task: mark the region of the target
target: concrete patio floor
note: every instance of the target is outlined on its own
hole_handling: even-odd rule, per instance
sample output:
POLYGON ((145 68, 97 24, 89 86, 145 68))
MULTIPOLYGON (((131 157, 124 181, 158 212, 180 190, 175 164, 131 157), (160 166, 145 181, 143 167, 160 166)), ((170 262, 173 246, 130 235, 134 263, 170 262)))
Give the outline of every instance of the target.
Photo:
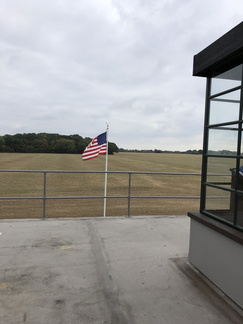
POLYGON ((0 323, 13 324, 23 323, 36 324, 63 324, 67 323, 124 324, 225 324, 242 323, 242 315, 234 310, 223 295, 216 293, 187 262, 189 243, 190 218, 184 216, 141 217, 125 218, 118 217, 74 219, 20 220, 0 220, 0 323))

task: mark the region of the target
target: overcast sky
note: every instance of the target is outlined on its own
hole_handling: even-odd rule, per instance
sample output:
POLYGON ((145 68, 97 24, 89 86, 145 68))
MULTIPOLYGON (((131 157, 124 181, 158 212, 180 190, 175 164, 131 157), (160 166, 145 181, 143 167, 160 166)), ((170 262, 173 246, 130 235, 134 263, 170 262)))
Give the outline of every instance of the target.
POLYGON ((198 149, 202 148, 202 136, 204 108, 205 78, 192 77, 193 56, 241 22, 243 10, 243 0, 68 0, 0 0, 0 135, 22 133, 36 133, 43 132, 65 134, 78 134, 84 137, 94 137, 106 130, 106 122, 110 123, 109 140, 124 148, 176 150, 198 149))

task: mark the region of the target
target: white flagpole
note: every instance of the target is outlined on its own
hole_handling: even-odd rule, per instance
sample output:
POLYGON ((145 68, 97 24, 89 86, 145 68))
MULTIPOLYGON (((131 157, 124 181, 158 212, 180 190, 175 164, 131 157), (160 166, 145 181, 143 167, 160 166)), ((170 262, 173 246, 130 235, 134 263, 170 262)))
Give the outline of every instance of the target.
POLYGON ((103 217, 106 217, 106 203, 107 187, 107 179, 108 163, 108 133, 109 125, 107 122, 106 138, 106 155, 105 172, 105 176, 104 193, 104 213, 103 217))

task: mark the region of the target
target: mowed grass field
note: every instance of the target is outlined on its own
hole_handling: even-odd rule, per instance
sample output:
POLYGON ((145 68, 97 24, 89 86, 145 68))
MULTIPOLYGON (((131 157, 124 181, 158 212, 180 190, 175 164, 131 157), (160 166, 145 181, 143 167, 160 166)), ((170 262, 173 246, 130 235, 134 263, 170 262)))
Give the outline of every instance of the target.
MULTIPOLYGON (((108 171, 170 172, 187 173, 201 173, 201 155, 142 153, 119 153, 109 157, 108 171)), ((81 155, 73 154, 32 154, 10 153, 0 153, 0 170, 60 170, 71 171, 105 171, 105 155, 92 160, 83 162, 81 155)), ((132 175, 131 196, 200 196, 200 176, 150 175, 132 175)), ((47 173, 47 197, 104 196, 104 174, 47 173)), ((199 211, 199 199, 189 199, 133 198, 131 202, 131 216, 148 215, 186 215, 188 211, 199 211)), ((20 173, 0 172, 0 197, 43 197, 43 173, 20 173)), ((61 217, 92 217, 103 216, 103 199, 46 199, 46 218, 61 217)), ((25 218, 41 218, 43 211, 43 200, 37 199, 24 199, 4 200, 0 199, 0 219, 25 218)), ((108 174, 107 196, 128 196, 128 174, 108 174)), ((127 198, 107 198, 107 216, 127 216, 127 198)))

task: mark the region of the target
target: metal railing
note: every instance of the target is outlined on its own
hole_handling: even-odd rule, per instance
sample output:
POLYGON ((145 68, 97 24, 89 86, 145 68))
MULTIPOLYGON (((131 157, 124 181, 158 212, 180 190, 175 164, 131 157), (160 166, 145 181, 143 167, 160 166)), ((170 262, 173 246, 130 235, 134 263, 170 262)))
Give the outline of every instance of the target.
MULTIPOLYGON (((43 201, 42 214, 42 218, 45 219, 46 217, 46 201, 52 199, 52 200, 59 199, 112 199, 116 198, 121 199, 127 198, 127 217, 130 217, 131 205, 131 200, 139 198, 146 199, 184 199, 200 199, 200 196, 160 196, 133 195, 131 194, 132 182, 132 175, 149 175, 182 176, 201 176, 201 173, 185 173, 163 172, 144 172, 122 171, 67 171, 35 170, 0 170, 0 173, 36 173, 43 174, 43 195, 35 197, 33 196, 24 196, 20 197, 18 196, 4 197, 0 197, 0 200, 24 200, 28 199, 41 200, 43 201), (125 174, 128 176, 127 191, 127 195, 104 196, 47 196, 47 174, 58 174, 56 173, 81 174, 89 174, 93 173, 98 174, 106 174, 104 173, 113 174, 125 174)), ((219 176, 219 174, 210 174, 214 176, 219 176)))

